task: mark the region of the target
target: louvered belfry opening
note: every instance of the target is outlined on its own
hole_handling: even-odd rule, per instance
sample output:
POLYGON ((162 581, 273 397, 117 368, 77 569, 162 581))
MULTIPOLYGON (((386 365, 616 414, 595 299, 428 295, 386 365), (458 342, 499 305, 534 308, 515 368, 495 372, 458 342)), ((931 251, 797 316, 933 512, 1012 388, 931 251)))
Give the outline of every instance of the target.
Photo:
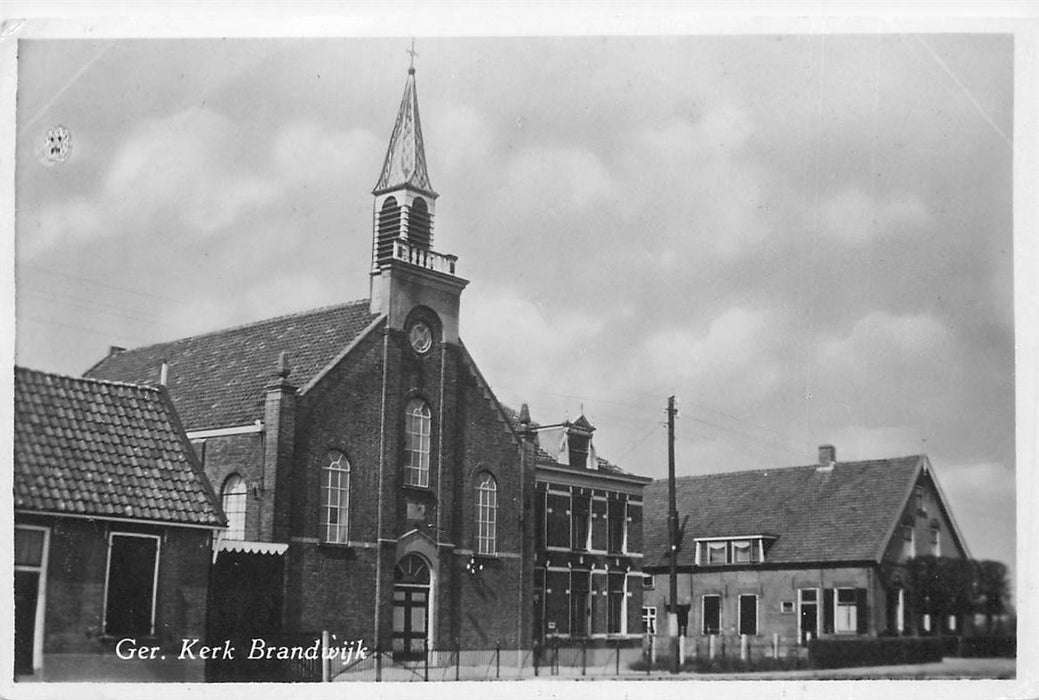
POLYGON ((408 240, 411 245, 429 250, 432 243, 432 216, 425 201, 421 198, 415 198, 410 207, 408 225, 408 240))
POLYGON ((401 226, 401 208, 395 198, 391 196, 384 201, 378 217, 378 225, 376 249, 376 260, 380 266, 390 260, 393 256, 393 241, 399 237, 401 226))

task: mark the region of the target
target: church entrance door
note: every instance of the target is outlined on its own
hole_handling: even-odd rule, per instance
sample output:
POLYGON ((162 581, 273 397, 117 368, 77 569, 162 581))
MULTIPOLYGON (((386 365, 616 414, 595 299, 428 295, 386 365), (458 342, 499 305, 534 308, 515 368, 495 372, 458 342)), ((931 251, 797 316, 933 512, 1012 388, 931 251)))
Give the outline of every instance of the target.
POLYGON ((418 554, 409 554, 398 563, 394 571, 392 648, 395 658, 403 660, 423 658, 428 631, 428 614, 430 587, 430 571, 425 561, 418 554))

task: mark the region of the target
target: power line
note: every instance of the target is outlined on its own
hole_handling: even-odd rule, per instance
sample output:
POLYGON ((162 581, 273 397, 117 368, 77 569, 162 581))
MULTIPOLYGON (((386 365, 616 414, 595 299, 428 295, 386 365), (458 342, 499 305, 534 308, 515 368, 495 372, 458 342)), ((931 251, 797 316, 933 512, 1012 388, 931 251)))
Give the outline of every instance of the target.
POLYGON ((46 274, 56 275, 62 277, 82 281, 97 286, 101 287, 129 293, 135 295, 153 298, 169 302, 191 306, 195 303, 179 299, 165 296, 142 291, 138 289, 129 288, 98 281, 92 278, 76 275, 61 271, 37 266, 27 265, 22 265, 21 268, 25 268, 46 274))

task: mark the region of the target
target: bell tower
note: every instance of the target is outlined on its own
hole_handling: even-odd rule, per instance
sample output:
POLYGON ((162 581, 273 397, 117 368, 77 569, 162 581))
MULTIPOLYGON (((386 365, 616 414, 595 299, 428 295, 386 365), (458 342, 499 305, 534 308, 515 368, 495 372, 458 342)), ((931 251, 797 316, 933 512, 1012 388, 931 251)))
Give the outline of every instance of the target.
POLYGON ((390 328, 402 329, 410 311, 419 304, 430 308, 441 317, 444 341, 456 343, 458 339, 458 312, 460 293, 469 282, 456 275, 457 256, 435 252, 433 248, 433 230, 437 193, 432 187, 428 175, 418 106, 414 66, 412 62, 380 175, 372 193, 374 197, 371 284, 371 311, 388 315, 390 328))

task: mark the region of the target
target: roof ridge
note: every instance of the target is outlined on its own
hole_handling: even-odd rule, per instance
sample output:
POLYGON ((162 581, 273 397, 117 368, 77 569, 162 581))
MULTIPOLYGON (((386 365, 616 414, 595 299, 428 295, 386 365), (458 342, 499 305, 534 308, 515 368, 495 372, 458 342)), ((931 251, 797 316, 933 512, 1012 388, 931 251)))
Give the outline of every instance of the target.
POLYGON ((102 379, 84 376, 75 376, 30 368, 23 366, 15 365, 15 370, 27 373, 57 378, 63 380, 123 387, 143 390, 153 393, 161 393, 161 385, 138 383, 115 380, 102 379))
POLYGON ((279 322, 296 317, 302 317, 328 311, 339 308, 345 308, 362 304, 370 304, 370 299, 365 298, 348 302, 328 305, 307 310, 301 310, 237 325, 197 334, 128 349, 117 353, 118 354, 143 351, 163 346, 167 346, 213 336, 221 335, 271 323, 279 322))
MULTIPOLYGON (((683 475, 675 478, 679 481, 733 474, 749 474, 762 472, 803 470, 819 468, 820 464, 814 464, 794 465, 748 469, 738 469, 729 471, 715 472, 701 474, 683 475)), ((893 457, 846 461, 837 461, 835 466, 848 466, 899 461, 909 459, 919 459, 926 456, 926 453, 917 453, 893 457)))

